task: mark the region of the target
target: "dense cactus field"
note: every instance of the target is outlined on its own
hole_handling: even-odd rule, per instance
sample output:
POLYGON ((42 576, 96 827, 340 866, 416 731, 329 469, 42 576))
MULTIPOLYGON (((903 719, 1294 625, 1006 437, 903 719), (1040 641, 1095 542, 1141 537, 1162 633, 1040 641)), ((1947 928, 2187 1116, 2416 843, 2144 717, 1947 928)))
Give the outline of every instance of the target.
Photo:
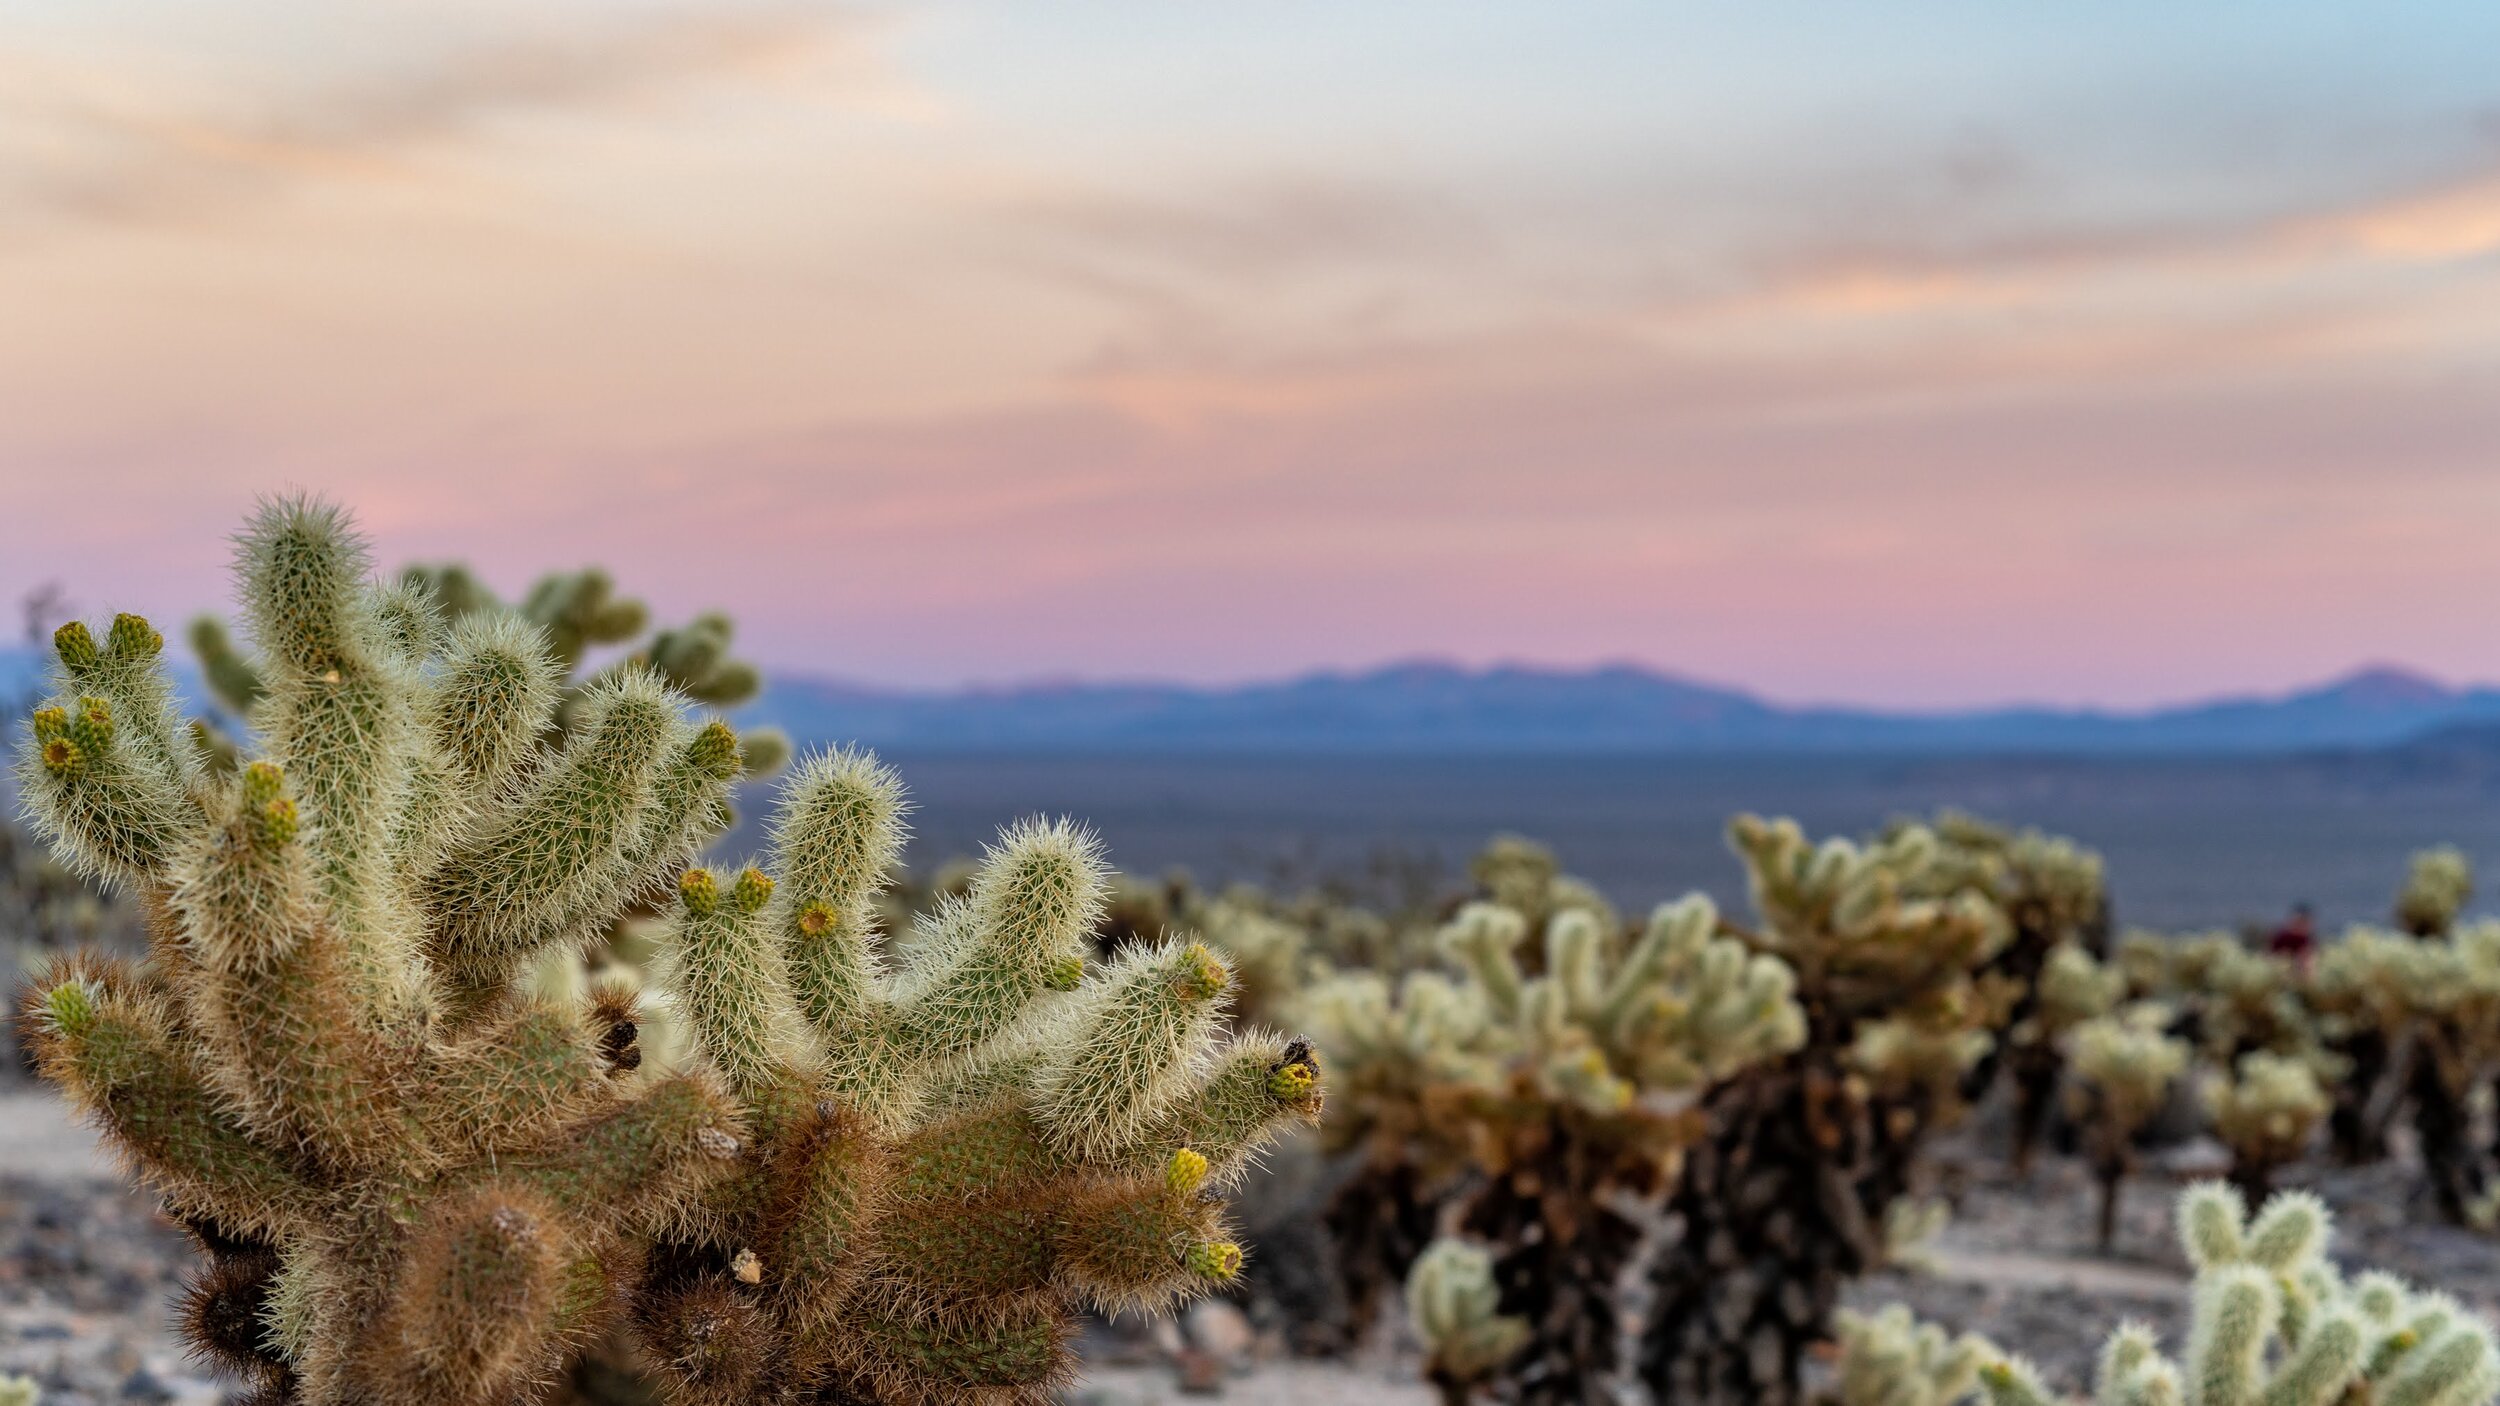
POLYGON ((2500 1357, 2477 1307, 2330 1254, 2332 1208, 2304 1184, 2355 1173, 2468 1235, 2500 1222, 2500 923, 2472 918, 2472 869, 2456 850, 2428 851, 2390 885, 2389 922, 2305 946, 2115 930, 2100 858, 2069 841, 1948 814, 1836 837, 1745 814, 1727 828, 1741 912, 1696 894, 1626 915, 1529 840, 1495 840, 1460 893, 1377 912, 1323 897, 1123 879, 1094 834, 1066 820, 1014 825, 975 863, 906 870, 906 779, 855 750, 797 755, 700 713, 755 692, 718 616, 659 633, 596 572, 555 576, 509 607, 455 568, 415 569, 380 583, 343 513, 295 500, 270 503, 238 539, 243 640, 210 618, 192 636, 228 716, 222 726, 178 716, 155 627, 131 614, 59 630, 52 690, 20 731, 17 786, 36 840, 6 849, 21 942, 144 930, 144 953, 47 951, 13 1027, 36 1070, 112 1143, 197 1256, 179 1327, 253 1404, 1047 1402, 1071 1389, 1086 1335, 1217 1295, 1304 1353, 1394 1355, 1443 1402, 2050 1403, 2482 1406, 2500 1392, 2500 1357), (2092 1373, 2024 1342, 1870 1303, 1975 1181, 2020 1192, 2075 1170, 2097 1250, 2120 1252, 2147 1206, 2127 1188, 2194 1138, 2216 1179, 2181 1190, 2177 1252, 2194 1271, 2184 1338, 2116 1323, 2092 1373), (706 864, 741 782, 763 791, 770 839, 755 866, 706 864))

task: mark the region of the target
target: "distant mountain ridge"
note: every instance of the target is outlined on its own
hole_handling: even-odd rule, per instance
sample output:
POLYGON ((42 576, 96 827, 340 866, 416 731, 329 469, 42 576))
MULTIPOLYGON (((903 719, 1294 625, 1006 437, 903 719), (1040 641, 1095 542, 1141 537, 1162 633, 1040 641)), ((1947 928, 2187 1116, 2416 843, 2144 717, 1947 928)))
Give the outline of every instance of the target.
MULTIPOLYGON (((2454 688, 2405 669, 2373 666, 2306 690, 2132 711, 2022 707, 1929 712, 1777 705, 1745 691, 1627 665, 1568 670, 1512 666, 1472 669, 1442 662, 1418 661, 1231 687, 1076 682, 939 691, 889 689, 773 671, 765 698, 741 711, 742 721, 780 724, 803 742, 847 742, 928 752, 1465 753, 1817 754, 1885 753, 2241 754, 2388 747, 2459 729, 2500 725, 2500 688, 2454 688)), ((39 674, 37 657, 21 647, 0 648, 0 697, 20 696, 39 674)), ((196 699, 197 675, 186 658, 175 664, 178 688, 196 699)))
POLYGON ((2457 689, 2400 668, 2372 667, 2290 695, 2236 697, 2137 712, 2023 707, 1924 713, 1777 705, 1747 692, 1629 666, 1560 670, 1506 666, 1477 670, 1425 661, 1225 688, 1143 684, 1062 684, 914 693, 777 673, 757 712, 806 740, 856 740, 876 746, 921 750, 1046 751, 1740 753, 2247 753, 2389 746, 2460 725, 2500 721, 2500 688, 2457 689))

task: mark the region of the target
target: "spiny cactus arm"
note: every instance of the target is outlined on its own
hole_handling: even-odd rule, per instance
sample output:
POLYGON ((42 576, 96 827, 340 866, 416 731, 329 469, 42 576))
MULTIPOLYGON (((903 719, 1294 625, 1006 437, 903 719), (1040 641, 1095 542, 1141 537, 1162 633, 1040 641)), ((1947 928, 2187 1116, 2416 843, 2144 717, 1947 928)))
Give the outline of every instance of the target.
POLYGON ((199 778, 199 758, 189 741, 170 680, 161 665, 164 638, 144 617, 123 612, 115 617, 101 646, 94 641, 81 621, 62 625, 54 637, 56 656, 73 692, 105 698, 116 716, 124 744, 136 764, 177 790, 185 790, 199 778))
POLYGON ((82 959, 57 965, 29 989, 18 1027, 40 1074, 60 1088, 73 1107, 95 1119, 139 1175, 159 1188, 175 1206, 246 1232, 269 1233, 288 1227, 311 1199, 310 1192, 284 1163, 225 1113, 214 1085, 174 1039, 172 1015, 161 999, 144 991, 128 969, 82 959))
POLYGON ((926 946, 891 987, 898 1040, 915 1061, 946 1062, 969 1056, 1011 1027, 1043 995, 1076 987, 1088 938, 1101 915, 1106 888, 1100 841, 1089 831, 1071 823, 1033 820, 1011 825, 985 855, 963 909, 962 920, 943 929, 946 940, 926 946))
POLYGON ((557 659, 569 673, 591 645, 626 642, 644 629, 649 613, 640 600, 615 596, 612 579, 601 569, 594 567, 571 573, 551 573, 538 581, 522 606, 522 613, 545 629, 557 659))
POLYGON ((299 814, 279 767, 262 761, 248 766, 217 806, 223 813, 176 864, 170 906, 182 925, 195 974, 189 1002, 198 1032, 213 1053, 213 1073, 249 1128, 325 1173, 355 1173, 423 1157, 404 1124, 400 1082, 388 1076, 377 1031, 382 1019, 374 992, 347 966, 345 948, 319 897, 313 859, 301 839, 299 814))
POLYGON ((438 681, 432 695, 429 724, 435 742, 453 762, 463 792, 473 803, 492 800, 532 753, 552 719, 559 682, 543 633, 520 616, 497 610, 468 613, 455 620, 448 633, 438 681))
POLYGON ((212 614, 195 617, 188 630, 189 641, 211 694, 235 719, 248 719, 267 692, 259 671, 231 637, 223 621, 212 614))
POLYGON ((1986 1340, 1970 1334, 1952 1337, 1939 1327, 1917 1321, 1903 1305, 1892 1305, 1870 1316, 1843 1310, 1835 1320, 1839 1350, 1836 1372, 1840 1406, 1955 1406, 1977 1391, 1981 1367, 2002 1355, 1986 1340))
POLYGON ((726 709, 751 700, 761 690, 761 675, 753 665, 729 657, 734 628, 730 618, 717 612, 703 612, 684 626, 657 631, 640 657, 687 695, 702 703, 726 709))
POLYGON ((1526 934, 1525 922, 1515 910, 1489 903, 1468 903, 1439 936, 1444 951, 1473 977, 1496 1016, 1505 1021, 1516 1020, 1521 1014, 1524 984, 1515 953, 1526 934))
POLYGON ((591 1114, 615 1097, 609 1070, 579 1012, 556 1004, 534 1001, 515 1004, 492 1022, 447 1046, 437 1061, 433 1078, 424 1093, 426 1120, 441 1144, 462 1147, 474 1156, 490 1157, 543 1144, 564 1127, 591 1114))
POLYGON ((392 838, 408 799, 411 758, 423 742, 414 674, 388 644, 366 584, 372 568, 365 545, 336 507, 301 498, 266 502, 239 542, 237 568, 269 692, 254 719, 271 755, 284 758, 311 835, 325 897, 347 949, 347 966, 388 1001, 392 1017, 406 1016, 423 1002, 413 935, 383 910, 398 889, 389 870, 392 838))
POLYGON ((138 890, 162 880, 175 852, 198 824, 198 810, 174 784, 133 756, 109 701, 96 694, 61 698, 36 710, 20 744, 18 779, 23 808, 36 829, 75 870, 138 890))
POLYGON ((897 1157, 868 1120, 843 1105, 828 1101, 815 1106, 782 1131, 772 1164, 770 1199, 765 1207, 758 1242, 763 1249, 762 1271, 777 1281, 794 1314, 803 1318, 833 1311, 852 1284, 860 1259, 864 1233, 884 1211, 896 1173, 897 1157))
POLYGON ((434 1207, 416 1233, 376 1330, 362 1339, 356 1373, 361 1391, 386 1406, 513 1399, 555 1364, 557 1329, 566 1315, 569 1271, 576 1255, 556 1207, 518 1186, 490 1184, 434 1207))
POLYGON ((518 1184, 580 1214, 620 1226, 633 1226, 667 1214, 674 1207, 733 1169, 746 1132, 737 1105, 710 1075, 688 1073, 657 1082, 637 1097, 570 1129, 539 1154, 516 1161, 518 1184))
POLYGON ((878 974, 875 954, 873 901, 901 854, 908 808, 900 779, 868 753, 841 749, 804 758, 783 786, 771 839, 782 886, 775 914, 804 1013, 815 1028, 831 1038, 861 1016, 875 996, 878 974))
POLYGON ((725 886, 710 869, 699 867, 684 871, 678 882, 679 899, 662 978, 700 1054, 737 1094, 750 1098, 787 1081, 794 1066, 806 1059, 801 1025, 781 950, 768 927, 765 909, 776 886, 761 870, 750 867, 725 886))
POLYGON ((678 700, 648 674, 628 673, 587 700, 585 719, 562 753, 489 833, 447 864, 430 884, 429 902, 441 922, 439 959, 460 984, 480 988, 499 986, 523 958, 562 933, 566 920, 615 899, 627 882, 626 859, 651 802, 654 787, 680 731, 678 700))
POLYGON ((1447 1238, 1435 1241, 1412 1265, 1406 1283, 1406 1300, 1412 1324, 1427 1353, 1427 1373, 1459 1391, 1494 1374, 1527 1344, 1532 1332, 1526 1320, 1498 1313, 1500 1296, 1493 1272, 1492 1255, 1481 1246, 1447 1238))
POLYGON ((1596 1015, 1599 1028, 1610 1032, 1623 1030, 1637 1011, 1654 994, 1657 985, 1688 965, 1718 930, 1718 912, 1708 896, 1696 893, 1656 907, 1642 933, 1608 982, 1596 1015))
POLYGON ((795 747, 787 732, 777 727, 766 726, 750 729, 742 735, 741 767, 743 776, 751 780, 770 776, 778 773, 788 766, 795 753, 795 747))
POLYGON ((744 740, 724 723, 714 718, 688 733, 662 766, 652 789, 651 801, 622 861, 623 879, 614 891, 596 889, 583 892, 578 912, 556 926, 567 930, 596 925, 609 916, 621 897, 648 897, 668 890, 705 844, 727 828, 732 819, 727 797, 732 783, 741 773, 744 740))
MULTIPOLYGON (((1986 1364, 1979 1369, 1978 1381, 1991 1406, 2061 1406, 2061 1399, 2047 1387, 2036 1367, 2020 1357, 2004 1357, 1986 1364)), ((2178 1406, 2176 1402, 2157 1403, 2146 1399, 2140 1406, 2178 1406)), ((2139 1406, 2131 1399, 2126 1406, 2139 1406)))
POLYGON ((1098 1160, 1133 1142, 1141 1130, 1186 1092, 1192 1059, 1209 1045, 1222 1018, 1230 973, 1219 958, 1200 943, 1173 943, 1128 948, 1083 988, 1035 1075, 1036 1110, 1049 1138, 1063 1150, 1083 1160, 1098 1160))
POLYGON ((1317 1126, 1324 1103, 1318 1058, 1307 1042, 1261 1031, 1240 1033, 1215 1057, 1211 1069, 1107 1160, 1144 1169, 1171 1147, 1186 1147, 1208 1159, 1215 1184, 1227 1184, 1247 1169, 1258 1153, 1296 1126, 1317 1126))
POLYGON ((1033 1292, 970 1300, 898 1282, 870 1284, 838 1319, 801 1343, 803 1354, 827 1362, 829 1374, 857 1399, 917 1406, 1000 1406, 1052 1398, 1074 1376, 1069 1347, 1074 1332, 1055 1294, 1033 1292))
POLYGON ((1107 1177, 1073 1196, 1056 1223, 1058 1271, 1103 1312, 1158 1308, 1212 1286, 1231 1282, 1240 1273, 1243 1252, 1222 1230, 1220 1201, 1203 1192, 1209 1168, 1206 1159, 1191 1149, 1176 1149, 1160 1172, 1107 1177))

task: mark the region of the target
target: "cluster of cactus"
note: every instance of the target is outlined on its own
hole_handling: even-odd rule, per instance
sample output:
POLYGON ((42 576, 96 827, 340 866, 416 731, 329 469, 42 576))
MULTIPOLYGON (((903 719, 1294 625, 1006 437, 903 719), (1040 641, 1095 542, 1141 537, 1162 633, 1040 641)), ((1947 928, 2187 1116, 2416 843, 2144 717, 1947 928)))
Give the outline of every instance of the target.
POLYGON ((2254 1199, 2270 1193, 2277 1170, 2304 1155, 2331 1108, 2330 1098, 2310 1062, 2254 1050, 2242 1056, 2231 1069, 2212 1072, 2203 1092, 2213 1132, 2232 1153, 2231 1180, 2254 1199))
POLYGON ((1726 929, 1755 953, 1778 958, 1793 970, 1806 1036, 1795 1052, 1722 1083, 1701 1105, 1702 1131, 1666 1204, 1682 1230, 1651 1262, 1640 1374, 1664 1398, 1690 1402, 1786 1403, 1802 1399, 1801 1369, 1811 1345, 1827 1337, 1841 1287, 1886 1259, 1897 1207, 1914 1194, 1927 1139, 1961 1112, 1963 1089, 2004 1010, 1996 991, 1980 977, 2011 934, 1985 876, 1920 826, 1899 826, 1873 842, 1809 841, 1795 824, 1739 816, 1730 837, 1746 868, 1756 921, 1726 929))
POLYGON ((1458 1406, 1470 1399, 1476 1384, 1496 1375, 1526 1346, 1531 1331, 1526 1320, 1500 1312, 1501 1291, 1496 1281, 1492 1255, 1479 1245, 1455 1239, 1438 1240, 1417 1259, 1406 1281, 1406 1299, 1413 1331, 1426 1350, 1425 1376, 1446 1406, 1458 1406))
MULTIPOLYGON (((2252 1220, 2237 1189, 2205 1183, 2186 1190, 2179 1204, 2180 1240, 2196 1272, 2184 1357, 2173 1359, 2150 1328, 2130 1323, 2119 1326, 2101 1351, 2092 1399, 2135 1406, 2324 1406, 2364 1402, 2382 1406, 2487 1406, 2500 1391, 2500 1348, 2479 1316, 2443 1293, 2419 1291, 2390 1275, 2371 1271, 2347 1279, 2326 1255, 2332 1230, 2324 1204, 2302 1193, 2277 1194, 2252 1220)), ((1976 1376, 1989 1406, 2054 1406, 2063 1399, 2028 1362, 1990 1350, 1976 1376)), ((1849 1399, 1848 1406, 1886 1399, 1869 1393, 1849 1399)))
POLYGON ((2005 1063, 2013 1126, 2011 1165, 2017 1177, 2028 1174, 2071 1057, 2070 1049, 2079 1031, 2110 1016, 2119 1007, 2127 986, 2123 975, 2077 943, 2065 941, 2052 949, 2035 974, 2021 1014, 2007 1030, 2005 1063))
POLYGON ((2191 1051, 2186 1043, 2163 1033, 2166 1011, 2139 1007, 2117 1015, 2100 1015, 2072 1030, 2068 1088, 2074 1120, 2081 1129, 2100 1195, 2095 1240, 2104 1253, 2111 1248, 2116 1228, 2120 1190, 2133 1167, 2136 1138, 2164 1105, 2172 1087, 2188 1065, 2191 1051))
POLYGON ((2408 873, 2396 900, 2395 916, 2398 927, 2416 937, 2435 937, 2448 932, 2473 896, 2473 874, 2469 859, 2455 846, 2442 845, 2416 853, 2409 862, 2408 873))
POLYGON ((1330 1216, 1359 1237, 1339 1251, 1363 1273, 1358 1302, 1376 1292, 1386 1249, 1413 1255, 1411 1208, 1450 1195, 1455 1231, 1483 1249, 1503 1321, 1521 1325, 1515 1352, 1496 1358, 1475 1341, 1436 1352, 1436 1379, 1449 1391, 1482 1377, 1514 1401, 1588 1400, 1620 1367, 1618 1282, 1644 1238, 1616 1198, 1660 1195, 1696 1129, 1695 1104, 1711 1087, 1795 1047, 1805 1031, 1787 966, 1719 935, 1716 908, 1699 895, 1659 907, 1638 932, 1623 932, 1610 909, 1550 880, 1515 882, 1540 865, 1478 870, 1486 892, 1529 904, 1527 912, 1490 896, 1468 904, 1442 929, 1441 944, 1454 973, 1412 972, 1395 990, 1376 972, 1332 975, 1306 996, 1307 1020, 1339 1074, 1339 1112, 1330 1136, 1368 1144, 1365 1171, 1350 1186, 1375 1222, 1357 1225, 1342 1191, 1330 1216))
POLYGON ((1835 1318, 1835 1395, 1840 1406, 1958 1406, 1977 1391, 1981 1370, 2003 1359, 1996 1346, 1974 1333, 1952 1334, 1937 1325, 1920 1321, 1905 1307, 1896 1303, 1869 1315, 1844 1310, 1835 1318))
MULTIPOLYGON (((752 663, 732 657, 733 622, 719 612, 703 612, 685 625, 659 629, 637 643, 649 625, 649 610, 642 600, 617 594, 611 576, 597 567, 543 575, 517 607, 508 607, 462 563, 417 563, 402 570, 396 589, 430 601, 432 615, 447 628, 474 616, 501 617, 516 613, 536 628, 558 670, 557 741, 583 718, 599 684, 634 670, 652 675, 690 702, 725 710, 753 700, 762 690, 762 675, 752 663), (586 655, 602 647, 622 649, 622 656, 591 675, 581 675, 586 655)), ((232 718, 249 723, 269 688, 260 666, 237 644, 222 618, 203 614, 192 622, 188 637, 214 701, 232 718)), ((785 764, 791 752, 787 738, 772 729, 755 729, 741 735, 742 765, 750 776, 767 776, 785 764)), ((239 753, 234 741, 205 721, 194 724, 215 766, 230 770, 239 753)))
POLYGON ((539 626, 492 609, 445 621, 428 590, 368 584, 364 549, 333 509, 289 501, 266 507, 240 544, 263 756, 221 775, 176 715, 156 632, 136 616, 58 632, 58 696, 38 710, 21 753, 19 784, 39 829, 73 865, 137 894, 152 928, 145 962, 67 958, 29 989, 21 1022, 43 1072, 95 1120, 195 1237, 206 1260, 182 1319, 197 1350, 249 1380, 257 1404, 486 1406, 533 1399, 591 1345, 623 1339, 664 1402, 1040 1402, 1067 1374, 1074 1312, 1162 1303, 1232 1278, 1241 1254, 1221 1231, 1221 1189, 1272 1135, 1318 1114, 1317 1064, 1303 1045, 1265 1034, 1218 1035, 1230 972, 1203 945, 1159 943, 1088 973, 1082 951, 1103 895, 1097 846, 1067 825, 1025 824, 1004 835, 963 900, 934 916, 907 961, 888 969, 872 926, 874 897, 902 835, 900 788, 873 760, 841 753, 803 765, 785 789, 773 839, 779 878, 685 867, 740 770, 739 740, 724 724, 686 722, 687 700, 650 669, 628 665, 585 684, 564 742, 548 750, 563 673, 539 626), (643 1059, 634 994, 606 987, 575 1003, 533 997, 517 978, 537 953, 594 938, 628 904, 673 892, 661 985, 695 1053, 682 1069, 643 1059))

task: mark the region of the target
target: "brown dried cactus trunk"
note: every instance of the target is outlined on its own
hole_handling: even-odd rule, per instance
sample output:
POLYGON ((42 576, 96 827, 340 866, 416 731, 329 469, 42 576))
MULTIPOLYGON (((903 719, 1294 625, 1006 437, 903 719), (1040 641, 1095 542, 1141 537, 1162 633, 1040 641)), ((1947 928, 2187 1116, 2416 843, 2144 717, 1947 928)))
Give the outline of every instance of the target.
POLYGON ((2383 1160, 2388 1154, 2387 1129, 2377 1113, 2383 1086, 2390 1076, 2391 1054, 2389 1042, 2381 1031, 2364 1027, 2339 1042, 2339 1051, 2350 1063, 2350 1075, 2334 1085, 2335 1104, 2330 1116, 2330 1140, 2337 1159, 2346 1166, 2360 1166, 2383 1160))
POLYGON ((1466 1207, 1461 1231, 1494 1247, 1494 1275, 1501 1292, 1500 1312, 1526 1320, 1531 1338, 1503 1372, 1495 1391, 1500 1400, 1522 1406, 1611 1406, 1622 1361, 1622 1284, 1641 1239, 1640 1228, 1605 1204, 1613 1181, 1606 1169, 1586 1165, 1587 1141, 1551 1126, 1522 1138, 1510 1166, 1480 1189, 1466 1207))
POLYGON ((2468 1223, 2470 1206, 2483 1194, 2487 1179, 2483 1161, 2473 1143, 2471 1113, 2464 1096, 2447 1071, 2448 1058, 2443 1037, 2434 1033, 2414 1052, 2411 1081, 2415 1121, 2420 1155, 2442 1214, 2456 1224, 2468 1223))
POLYGON ((1343 1349, 1352 1350, 1376 1322, 1389 1292, 1400 1285, 1437 1232, 1436 1199, 1426 1194, 1421 1173, 1410 1160, 1369 1158, 1330 1198, 1322 1216, 1346 1315, 1343 1349))
POLYGON ((2027 1177, 2043 1134, 2048 1127, 2064 1065, 2063 1056, 2051 1041, 2042 1039, 2008 1050, 2004 1061, 2011 1094, 2012 1141, 2010 1158, 2012 1171, 2018 1177, 2027 1177))
POLYGON ((1710 1135, 1686 1154, 1684 1170, 1668 1206, 1683 1228, 1649 1272, 1652 1300, 1640 1350, 1640 1374, 1657 1398, 1684 1406, 1797 1406, 1808 1399, 1799 1377, 1810 1347, 1831 1336, 1830 1316, 1847 1281, 1879 1265, 1884 1255, 1882 1212, 1905 1192, 1928 1121, 1917 1108, 1874 1101, 1827 1055, 1806 1054, 1723 1085, 1709 1100, 1710 1135))

